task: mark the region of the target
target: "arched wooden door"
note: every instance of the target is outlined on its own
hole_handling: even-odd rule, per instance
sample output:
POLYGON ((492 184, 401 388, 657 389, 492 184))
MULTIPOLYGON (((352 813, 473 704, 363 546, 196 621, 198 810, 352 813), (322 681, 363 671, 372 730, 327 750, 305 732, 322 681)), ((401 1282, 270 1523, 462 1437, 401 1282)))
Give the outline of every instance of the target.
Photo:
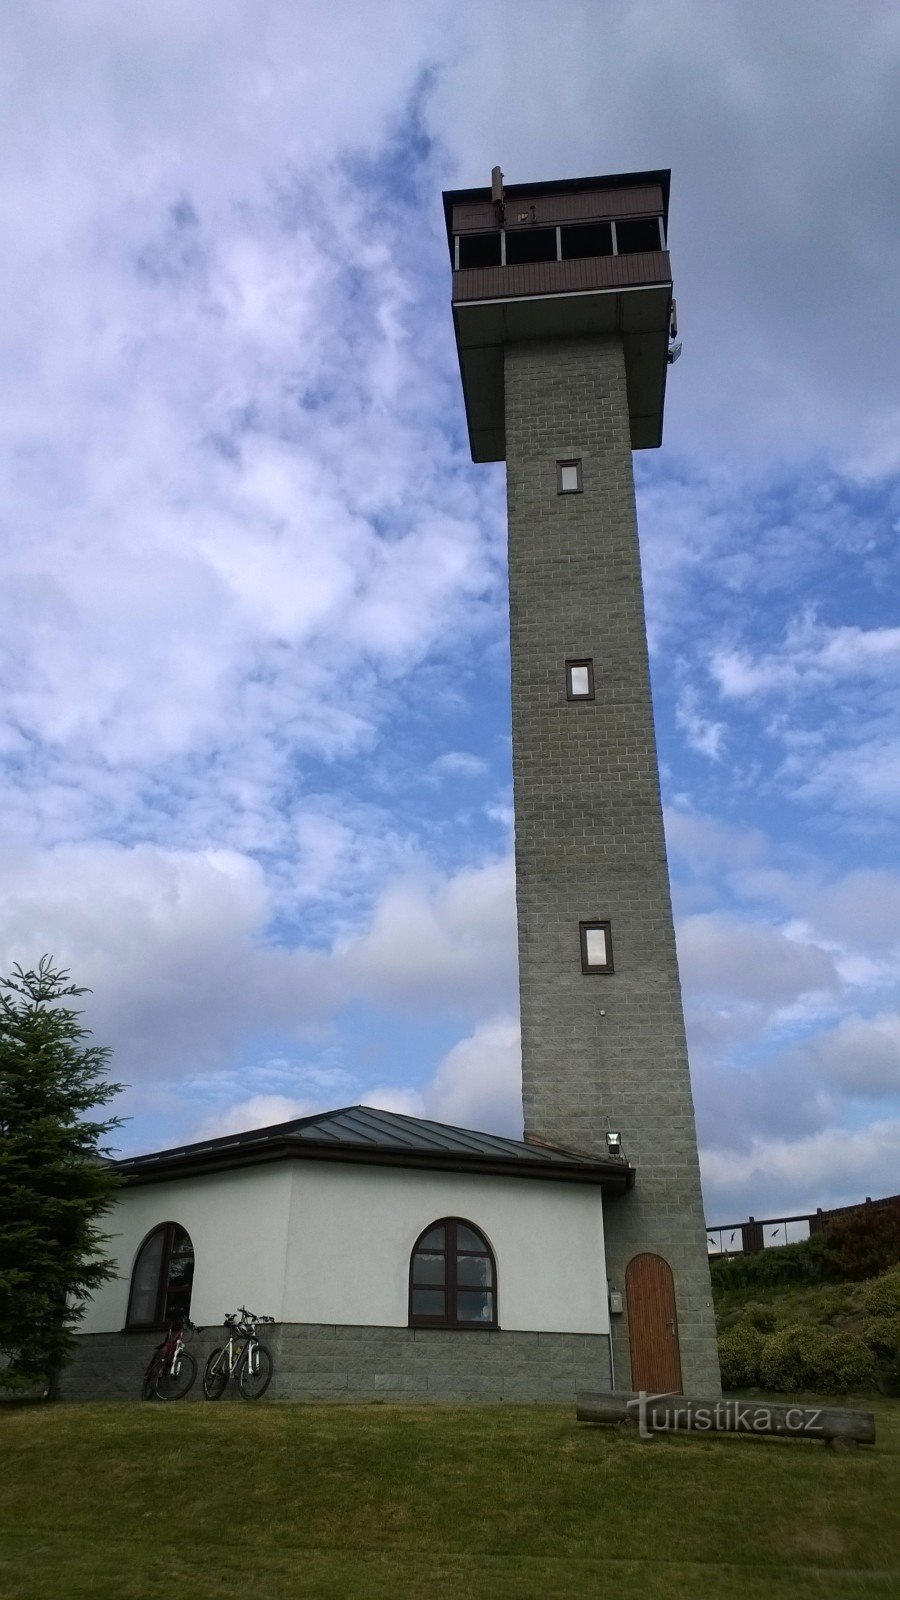
POLYGON ((626 1267, 625 1281, 630 1345, 632 1389, 655 1393, 682 1393, 682 1381, 673 1274, 667 1262, 655 1253, 644 1253, 633 1258, 626 1267))

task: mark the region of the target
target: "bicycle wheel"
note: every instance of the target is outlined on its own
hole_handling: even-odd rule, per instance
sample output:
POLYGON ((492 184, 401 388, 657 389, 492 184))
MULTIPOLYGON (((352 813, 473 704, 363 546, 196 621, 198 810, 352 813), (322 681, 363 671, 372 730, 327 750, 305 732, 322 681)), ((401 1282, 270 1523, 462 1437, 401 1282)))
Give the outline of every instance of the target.
POLYGON ((243 1397, 248 1400, 258 1399, 268 1387, 273 1373, 273 1365, 271 1356, 266 1346, 258 1345, 249 1349, 242 1364, 239 1379, 240 1390, 243 1397))
POLYGON ((213 1351, 208 1360, 203 1380, 203 1391, 206 1398, 212 1401, 220 1398, 228 1382, 227 1350, 223 1347, 213 1351))
POLYGON ((189 1352, 182 1350, 176 1358, 173 1369, 169 1362, 164 1363, 156 1379, 156 1393, 161 1400, 178 1400, 187 1394, 195 1381, 197 1368, 195 1359, 189 1352))
POLYGON ((156 1386, 161 1366, 161 1357, 156 1351, 151 1359, 142 1381, 141 1400, 146 1401, 156 1398, 156 1386))

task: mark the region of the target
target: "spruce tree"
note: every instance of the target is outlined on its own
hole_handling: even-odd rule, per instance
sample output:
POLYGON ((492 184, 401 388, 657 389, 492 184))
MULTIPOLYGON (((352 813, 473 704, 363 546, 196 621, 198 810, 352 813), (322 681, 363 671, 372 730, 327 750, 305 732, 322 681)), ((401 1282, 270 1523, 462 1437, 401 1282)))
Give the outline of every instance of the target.
POLYGON ((86 1042, 91 1035, 80 1023, 81 1013, 64 1003, 86 992, 69 982, 69 972, 55 969, 50 956, 44 956, 36 971, 14 966, 12 976, 0 979, 0 1385, 15 1389, 46 1380, 50 1385, 70 1354, 73 1330, 84 1311, 85 1297, 114 1272, 102 1251, 106 1239, 98 1222, 111 1203, 120 1180, 101 1143, 122 1119, 91 1120, 89 1112, 108 1103, 123 1087, 106 1079, 109 1050, 86 1042))

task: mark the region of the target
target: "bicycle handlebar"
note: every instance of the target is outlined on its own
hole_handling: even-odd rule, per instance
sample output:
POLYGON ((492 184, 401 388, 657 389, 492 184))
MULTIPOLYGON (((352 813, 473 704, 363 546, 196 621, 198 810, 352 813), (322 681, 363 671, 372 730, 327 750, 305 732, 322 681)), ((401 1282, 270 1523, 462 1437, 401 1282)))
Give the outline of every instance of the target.
POLYGON ((224 1320, 225 1326, 235 1326, 243 1324, 263 1324, 274 1323, 275 1319, 272 1317, 254 1313, 242 1305, 236 1312, 226 1314, 224 1320))

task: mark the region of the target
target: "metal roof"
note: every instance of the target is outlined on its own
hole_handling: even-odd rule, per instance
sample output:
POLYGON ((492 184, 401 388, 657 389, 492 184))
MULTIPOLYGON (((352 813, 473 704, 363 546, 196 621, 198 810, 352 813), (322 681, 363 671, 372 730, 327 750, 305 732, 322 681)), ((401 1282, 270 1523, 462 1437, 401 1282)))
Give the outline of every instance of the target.
POLYGON ((137 1183, 290 1157, 361 1162, 371 1164, 503 1173, 607 1184, 612 1187, 631 1187, 634 1171, 622 1159, 596 1157, 560 1147, 526 1142, 364 1106, 353 1106, 308 1116, 272 1126, 118 1161, 117 1168, 128 1181, 137 1183))

